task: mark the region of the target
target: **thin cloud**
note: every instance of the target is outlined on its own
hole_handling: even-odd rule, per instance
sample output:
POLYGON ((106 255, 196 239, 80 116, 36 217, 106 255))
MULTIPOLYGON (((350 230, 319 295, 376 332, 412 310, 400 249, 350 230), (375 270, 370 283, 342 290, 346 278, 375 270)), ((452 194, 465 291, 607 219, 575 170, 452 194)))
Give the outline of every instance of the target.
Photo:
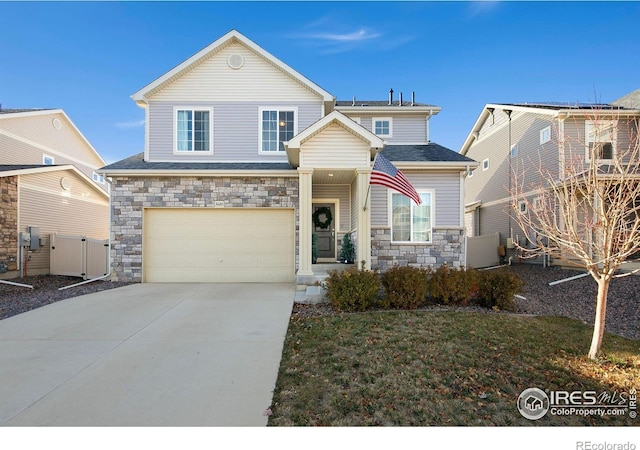
POLYGON ((491 12, 496 9, 499 5, 501 1, 481 0, 479 1, 475 1, 470 4, 468 8, 468 16, 473 17, 491 12))
POLYGON ((390 36, 363 26, 347 29, 343 26, 338 25, 331 17, 324 17, 306 26, 304 31, 289 36, 289 38, 296 40, 299 44, 308 47, 316 48, 319 53, 326 54, 331 54, 342 53, 367 47, 386 50, 396 47, 414 39, 412 36, 390 36))
POLYGON ((375 39, 382 36, 380 33, 374 33, 362 28, 354 32, 342 33, 310 33, 305 36, 301 36, 312 39, 318 39, 333 42, 360 42, 375 39))
POLYGON ((143 127, 145 124, 145 120, 143 119, 141 120, 126 122, 117 123, 116 126, 118 128, 125 129, 129 129, 143 127))

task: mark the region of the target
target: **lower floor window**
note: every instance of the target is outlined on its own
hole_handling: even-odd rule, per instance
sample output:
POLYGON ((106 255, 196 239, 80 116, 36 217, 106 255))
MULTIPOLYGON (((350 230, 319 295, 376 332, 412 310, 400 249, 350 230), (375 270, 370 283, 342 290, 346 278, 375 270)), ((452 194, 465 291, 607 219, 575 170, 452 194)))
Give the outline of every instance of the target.
POLYGON ((396 242, 431 242, 432 236, 433 215, 432 208, 432 192, 418 192, 422 201, 421 205, 417 205, 409 198, 401 194, 391 193, 392 215, 392 240, 396 242))

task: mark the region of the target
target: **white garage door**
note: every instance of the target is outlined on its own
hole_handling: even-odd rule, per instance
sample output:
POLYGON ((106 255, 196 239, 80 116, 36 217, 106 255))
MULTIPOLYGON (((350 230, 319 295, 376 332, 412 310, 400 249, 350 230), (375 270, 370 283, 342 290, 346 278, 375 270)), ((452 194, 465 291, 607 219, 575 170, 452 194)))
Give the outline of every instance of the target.
POLYGON ((294 275, 294 213, 291 209, 199 208, 188 209, 178 208, 146 209, 143 218, 143 266, 145 282, 292 282, 294 275))

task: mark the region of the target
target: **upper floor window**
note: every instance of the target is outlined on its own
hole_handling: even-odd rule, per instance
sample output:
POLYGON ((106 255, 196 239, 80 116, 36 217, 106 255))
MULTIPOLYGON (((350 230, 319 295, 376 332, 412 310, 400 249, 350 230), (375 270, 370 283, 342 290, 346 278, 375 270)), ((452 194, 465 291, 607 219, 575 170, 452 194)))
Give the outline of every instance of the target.
POLYGON ((552 127, 548 126, 540 130, 540 145, 544 144, 550 141, 551 139, 551 128, 552 127))
POLYGON ((397 242, 413 242, 428 243, 432 241, 433 214, 433 192, 418 191, 422 202, 420 205, 415 204, 410 198, 398 193, 391 192, 391 225, 392 241, 397 242))
POLYGON ((260 111, 260 153, 272 154, 280 152, 284 152, 284 142, 287 142, 297 134, 297 112, 295 108, 280 109, 278 108, 262 108, 260 111))
POLYGON ((586 160, 590 161, 592 153, 597 160, 611 160, 614 158, 615 144, 615 133, 616 121, 585 121, 586 160))
POLYGON ((176 108, 175 113, 176 132, 175 135, 175 148, 176 152, 212 152, 211 135, 212 137, 212 118, 213 112, 211 108, 176 108))
POLYGON ((513 144, 510 151, 510 157, 513 158, 517 156, 518 152, 518 146, 517 144, 513 144))
POLYGON ((482 163, 483 171, 485 171, 489 169, 489 159, 487 158, 488 159, 484 159, 482 163))
POLYGON ((94 181, 99 183, 104 184, 104 176, 95 172, 93 172, 93 179, 94 181))
POLYGON ((55 160, 54 157, 44 154, 43 155, 42 165, 53 165, 55 164, 55 160))
POLYGON ((392 137, 392 118, 372 118, 373 131, 377 136, 382 137, 392 137))

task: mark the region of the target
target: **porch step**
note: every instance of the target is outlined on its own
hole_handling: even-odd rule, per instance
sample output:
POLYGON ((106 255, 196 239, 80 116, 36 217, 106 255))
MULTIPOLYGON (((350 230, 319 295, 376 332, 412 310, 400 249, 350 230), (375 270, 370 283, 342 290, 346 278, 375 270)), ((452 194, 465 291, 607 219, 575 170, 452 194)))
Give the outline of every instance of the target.
POLYGON ((297 303, 308 304, 317 304, 322 303, 327 301, 325 296, 325 292, 322 286, 307 286, 306 289, 297 291, 295 297, 294 301, 297 303))

